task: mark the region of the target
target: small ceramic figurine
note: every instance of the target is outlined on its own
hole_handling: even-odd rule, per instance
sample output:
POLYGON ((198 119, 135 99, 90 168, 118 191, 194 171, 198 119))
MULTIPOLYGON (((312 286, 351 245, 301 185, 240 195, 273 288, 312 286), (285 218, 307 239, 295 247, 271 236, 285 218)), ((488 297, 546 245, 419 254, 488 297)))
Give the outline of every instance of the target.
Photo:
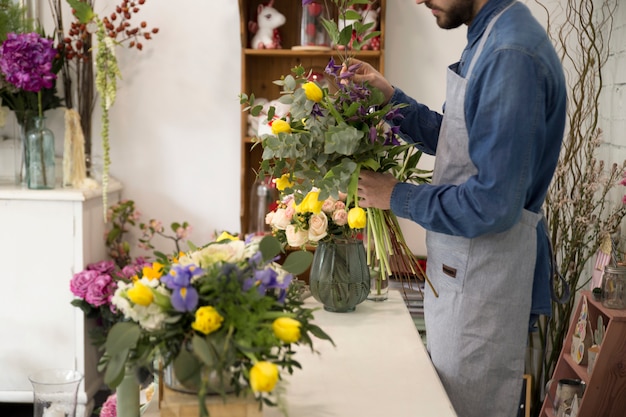
POLYGON ((251 21, 248 24, 249 31, 254 34, 251 43, 251 48, 256 49, 281 49, 282 47, 278 27, 282 26, 286 21, 286 17, 273 7, 274 0, 270 0, 266 5, 260 4, 257 9, 257 22, 251 21))

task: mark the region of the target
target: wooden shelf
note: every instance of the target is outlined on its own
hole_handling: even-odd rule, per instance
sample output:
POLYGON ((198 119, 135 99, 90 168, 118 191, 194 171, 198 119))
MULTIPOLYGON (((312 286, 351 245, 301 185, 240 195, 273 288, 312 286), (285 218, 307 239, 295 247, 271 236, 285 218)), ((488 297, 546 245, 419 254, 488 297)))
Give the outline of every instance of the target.
MULTIPOLYGON (((241 41, 242 78, 240 92, 260 98, 271 100, 279 98, 281 89, 272 82, 289 73, 293 67, 301 65, 308 70, 323 72, 331 57, 337 57, 341 52, 332 49, 321 50, 291 49, 299 45, 301 2, 292 0, 274 0, 274 7, 286 16, 286 23, 278 28, 282 43, 282 49, 250 49, 251 34, 248 29, 248 21, 255 20, 258 6, 268 2, 265 0, 239 0, 241 41)), ((248 226, 250 191, 256 179, 256 173, 261 162, 262 148, 248 133, 248 112, 242 112, 241 121, 241 150, 240 225, 242 233, 247 233, 248 226)), ((384 74, 384 50, 385 12, 386 0, 377 0, 377 4, 380 8, 379 18, 380 44, 379 50, 368 50, 356 52, 356 57, 370 64, 384 74)))
POLYGON ((580 403, 578 417, 624 417, 626 408, 626 310, 620 310, 608 309, 599 302, 594 300, 589 291, 583 291, 577 306, 552 378, 552 383, 541 410, 540 417, 553 417, 555 413, 552 403, 559 380, 565 378, 576 378, 585 382, 586 388, 580 403), (583 300, 587 300, 588 310, 588 318, 595 329, 598 316, 602 316, 606 327, 605 335, 591 375, 588 374, 586 365, 577 364, 571 356, 572 337, 574 333, 574 328, 582 307, 583 300))

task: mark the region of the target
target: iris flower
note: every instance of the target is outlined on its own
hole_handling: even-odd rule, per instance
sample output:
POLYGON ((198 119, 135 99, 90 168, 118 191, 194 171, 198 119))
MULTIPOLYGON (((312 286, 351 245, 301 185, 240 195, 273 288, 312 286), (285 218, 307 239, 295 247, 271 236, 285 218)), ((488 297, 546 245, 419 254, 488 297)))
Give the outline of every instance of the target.
POLYGON ((191 284, 193 278, 201 276, 205 271, 195 265, 191 264, 184 266, 174 266, 168 275, 164 276, 161 280, 167 287, 172 290, 171 303, 175 310, 180 312, 193 311, 196 307, 198 303, 198 294, 196 290, 191 284))

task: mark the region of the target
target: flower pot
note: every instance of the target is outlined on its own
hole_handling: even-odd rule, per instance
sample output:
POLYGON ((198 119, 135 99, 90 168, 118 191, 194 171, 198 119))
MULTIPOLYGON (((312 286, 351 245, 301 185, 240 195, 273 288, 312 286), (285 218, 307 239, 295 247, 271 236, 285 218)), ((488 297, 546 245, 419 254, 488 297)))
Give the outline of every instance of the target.
POLYGON ((315 252, 310 271, 310 288, 312 296, 323 305, 325 310, 333 312, 349 312, 355 310, 356 305, 364 301, 370 293, 370 274, 366 259, 365 249, 362 241, 355 239, 334 239, 326 242, 320 242, 315 252))

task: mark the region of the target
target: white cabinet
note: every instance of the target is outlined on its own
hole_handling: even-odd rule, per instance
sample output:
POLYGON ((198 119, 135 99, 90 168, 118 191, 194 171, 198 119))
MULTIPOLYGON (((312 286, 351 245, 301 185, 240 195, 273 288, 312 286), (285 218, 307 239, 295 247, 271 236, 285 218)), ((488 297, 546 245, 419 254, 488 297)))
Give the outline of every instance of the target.
MULTIPOLYGON (((36 370, 54 368, 76 369, 84 374, 85 378, 79 390, 79 411, 91 411, 93 395, 102 387, 102 379, 96 370, 97 352, 90 342, 87 324, 81 310, 71 305, 73 296, 69 288, 70 278, 89 263, 106 259, 106 249, 104 241, 105 226, 101 193, 101 189, 84 191, 75 189, 32 190, 11 186, 0 186, 0 280, 2 287, 0 291, 0 402, 32 402, 32 388, 27 375, 36 370)), ((109 204, 120 200, 121 185, 113 181, 108 190, 109 204)))

